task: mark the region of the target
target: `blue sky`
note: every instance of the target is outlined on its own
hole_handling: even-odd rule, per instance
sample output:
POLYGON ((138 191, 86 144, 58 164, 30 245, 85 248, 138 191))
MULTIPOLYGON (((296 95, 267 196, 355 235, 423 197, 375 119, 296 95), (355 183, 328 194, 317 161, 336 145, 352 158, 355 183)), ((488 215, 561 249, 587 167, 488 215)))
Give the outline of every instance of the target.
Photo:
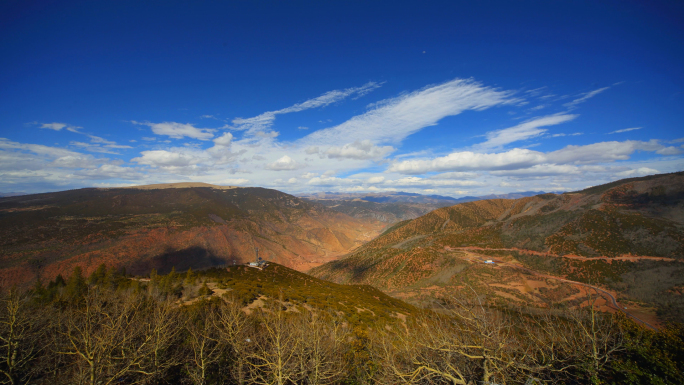
POLYGON ((0 192, 42 192, 84 187, 104 187, 187 181, 274 188, 291 193, 323 191, 402 191, 459 196, 534 190, 568 191, 627 177, 684 170, 684 5, 680 2, 479 1, 475 2, 433 1, 235 1, 231 2, 117 1, 5 1, 0 4, 0 160, 0 192))

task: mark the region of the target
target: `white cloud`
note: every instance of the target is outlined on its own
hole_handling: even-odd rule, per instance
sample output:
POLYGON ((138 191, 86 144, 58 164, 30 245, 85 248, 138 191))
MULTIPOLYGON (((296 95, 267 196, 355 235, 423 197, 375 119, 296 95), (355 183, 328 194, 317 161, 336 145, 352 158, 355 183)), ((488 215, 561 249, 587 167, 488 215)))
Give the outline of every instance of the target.
POLYGON ((353 159, 360 160, 377 159, 382 158, 395 150, 392 146, 374 146, 372 142, 368 140, 364 140, 362 141, 357 141, 345 145, 341 147, 334 146, 328 149, 325 153, 329 158, 353 159))
POLYGON ((444 173, 436 174, 429 177, 432 179, 470 179, 474 178, 478 176, 477 173, 469 172, 446 172, 448 173, 444 173))
POLYGON ((307 183, 308 185, 325 186, 355 185, 361 184, 361 181, 357 179, 352 179, 340 178, 327 175, 321 175, 323 176, 311 178, 307 183))
POLYGON ((84 134, 90 138, 90 143, 86 143, 77 141, 71 141, 69 145, 82 148, 85 150, 90 152, 94 152, 112 154, 120 154, 113 150, 118 149, 130 149, 134 147, 126 145, 120 145, 113 141, 108 140, 100 137, 88 134, 84 134))
POLYGON ((255 136, 263 138, 274 138, 278 136, 280 132, 276 131, 259 131, 254 133, 255 136))
POLYGON ((455 152, 446 156, 436 158, 432 160, 409 160, 393 163, 389 168, 389 172, 398 172, 404 174, 421 174, 426 172, 443 171, 480 170, 511 169, 529 167, 535 164, 541 163, 546 159, 542 153, 525 149, 516 149, 501 153, 484 154, 467 151, 461 152, 455 152))
MULTIPOLYGON (((85 154, 63 148, 32 144, 14 142, 0 137, 0 189, 8 189, 8 186, 24 186, 25 191, 38 192, 49 190, 62 189, 66 187, 85 187, 93 184, 85 180, 95 180, 99 178, 112 178, 111 172, 107 175, 104 171, 112 171, 118 167, 117 162, 106 158, 96 158, 89 154, 85 154), (102 172, 92 171, 100 168, 102 172)), ((134 174, 128 173, 127 177, 133 178, 134 174)), ((16 191, 13 187, 9 187, 12 191, 16 191)))
POLYGON ((252 118, 236 118, 232 120, 233 126, 228 128, 239 130, 246 130, 249 134, 254 135, 271 127, 277 115, 298 112, 309 109, 324 107, 333 103, 338 102, 352 95, 362 96, 381 86, 375 82, 370 82, 360 87, 349 88, 342 90, 335 90, 327 92, 320 96, 289 107, 274 111, 269 111, 252 118))
POLYGON ((60 157, 56 159, 48 165, 61 168, 89 168, 96 167, 96 163, 91 155, 81 154, 74 154, 60 157))
POLYGON ((574 119, 579 115, 563 114, 556 114, 533 119, 522 123, 513 127, 495 131, 485 134, 488 140, 473 147, 480 150, 500 149, 506 145, 515 142, 539 137, 548 131, 542 127, 557 125, 574 119))
POLYGON ((179 151, 154 150, 152 151, 145 151, 141 152, 142 156, 131 159, 132 162, 134 162, 155 167, 185 167, 195 165, 201 162, 201 159, 188 153, 179 152, 179 151))
POLYGON ((319 154, 320 151, 318 146, 310 146, 312 147, 307 147, 305 151, 306 154, 311 155, 315 154, 319 154))
POLYGON ((233 139, 233 135, 230 133, 226 133, 221 136, 217 138, 216 137, 213 141, 215 144, 215 146, 226 147, 230 146, 231 143, 233 139))
POLYGON ((72 177, 83 179, 97 180, 112 179, 139 180, 143 179, 145 175, 139 172, 140 171, 130 167, 123 167, 116 165, 106 164, 97 168, 80 170, 74 172, 71 176, 72 177))
POLYGON ((633 127, 631 128, 622 129, 614 131, 613 131, 607 134, 609 134, 621 133, 628 132, 641 129, 643 127, 633 127))
MULTIPOLYGON (((82 133, 77 130, 83 128, 79 126, 72 126, 64 123, 60 123, 54 122, 52 123, 42 123, 40 127, 40 128, 49 129, 57 131, 59 131, 65 128, 69 131, 76 133, 82 133)), ((33 124, 37 123, 38 122, 34 122, 33 124)))
POLYGON ((51 130, 59 131, 67 126, 67 124, 62 123, 58 123, 54 122, 56 123, 46 123, 42 124, 40 128, 53 129, 51 130))
POLYGON ((356 116, 337 126, 317 131, 300 140, 301 144, 305 146, 326 145, 334 145, 338 143, 351 143, 362 138, 378 144, 389 143, 398 143, 411 134, 416 132, 425 127, 436 125, 440 120, 448 116, 457 115, 466 110, 483 110, 497 105, 517 103, 521 100, 511 98, 512 93, 484 86, 472 80, 456 79, 451 81, 419 90, 411 93, 387 100, 379 107, 373 109, 361 115, 356 116))
POLYGON ((298 126, 300 127, 296 127, 300 130, 308 130, 309 128, 310 127, 302 126, 298 126))
POLYGON ((562 105, 568 108, 573 109, 579 104, 582 103, 591 98, 609 89, 611 87, 602 87, 604 88, 597 89, 580 95, 582 95, 582 96, 573 100, 573 101, 564 104, 562 105))
POLYGON ((512 170, 491 171, 489 174, 499 176, 516 176, 520 177, 527 176, 544 176, 561 175, 580 174, 581 170, 579 166, 569 165, 545 164, 540 164, 527 168, 512 170))
POLYGON ((50 158, 57 158, 67 156, 80 156, 80 153, 61 148, 34 144, 27 144, 10 141, 5 138, 0 138, 0 149, 26 151, 50 158))
POLYGON ((600 142, 582 146, 570 145, 560 150, 554 151, 547 154, 548 162, 565 164, 569 163, 576 164, 585 164, 616 161, 617 160, 627 160, 635 151, 642 151, 655 152, 664 148, 657 140, 652 140, 648 142, 640 141, 625 141, 619 142, 615 141, 605 142, 600 142))
POLYGON ((87 151, 92 152, 102 153, 109 154, 119 154, 119 153, 111 149, 101 146, 97 144, 80 142, 76 141, 70 141, 70 145, 75 147, 79 147, 87 151))
POLYGON ((470 186, 482 186, 486 185, 482 182, 470 180, 465 181, 449 179, 427 179, 416 177, 407 177, 395 180, 389 180, 384 183, 385 185, 400 186, 427 186, 432 187, 455 186, 461 187, 470 186))
POLYGON ((549 164, 591 164, 627 160, 635 151, 662 152, 666 155, 674 154, 677 149, 673 147, 665 147, 656 140, 646 141, 601 142, 582 146, 569 145, 560 150, 547 153, 518 148, 498 153, 476 153, 468 151, 455 152, 443 157, 433 159, 415 160, 407 160, 399 162, 395 162, 389 167, 389 171, 405 174, 418 174, 437 171, 492 170, 512 170, 529 168, 536 165, 549 164))
POLYGON ((542 91, 546 90, 549 87, 545 86, 542 86, 544 87, 535 88, 537 89, 526 90, 525 93, 529 94, 532 96, 537 96, 541 95, 542 91))
POLYGON ((668 146, 670 147, 665 147, 656 151, 657 154, 662 155, 678 155, 682 153, 683 151, 679 148, 672 146, 668 146))
POLYGON ((381 183, 385 181, 385 178, 382 176, 374 176, 376 177, 372 177, 368 178, 367 182, 370 184, 377 184, 381 183))
POLYGON ((646 167, 640 167, 638 168, 616 173, 615 175, 621 177, 632 177, 645 176, 659 173, 659 171, 658 170, 646 167))
POLYGON ((266 168, 274 171, 293 170, 297 169, 307 166, 297 162, 289 156, 285 155, 274 162, 267 165, 266 168))
POLYGON ((228 163, 234 161, 234 156, 237 154, 233 154, 230 150, 230 147, 232 143, 233 137, 232 133, 224 133, 222 136, 218 137, 213 140, 214 146, 206 150, 207 154, 214 158, 214 164, 223 164, 228 163))
POLYGON ((241 178, 237 178, 235 179, 224 179, 218 183, 220 184, 218 185, 244 185, 250 182, 249 181, 248 179, 241 178))
MULTIPOLYGON (((175 139, 181 139, 185 137, 201 140, 210 140, 214 135, 215 129, 201 128, 197 128, 188 123, 166 122, 159 123, 143 122, 131 121, 132 124, 149 126, 155 134, 168 136, 175 139)), ((145 140, 149 139, 143 138, 145 140)))

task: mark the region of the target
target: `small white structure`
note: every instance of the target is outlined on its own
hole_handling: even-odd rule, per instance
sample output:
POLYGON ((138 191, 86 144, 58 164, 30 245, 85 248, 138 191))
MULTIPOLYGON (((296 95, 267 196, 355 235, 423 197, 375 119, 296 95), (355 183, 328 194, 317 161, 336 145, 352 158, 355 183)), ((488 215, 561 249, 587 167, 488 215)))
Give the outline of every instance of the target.
POLYGON ((262 269, 267 266, 267 262, 258 256, 258 248, 256 248, 256 259, 254 262, 250 262, 249 265, 251 267, 262 269))
POLYGON ((487 264, 495 264, 495 262, 493 260, 489 259, 487 260, 485 260, 484 263, 487 264))

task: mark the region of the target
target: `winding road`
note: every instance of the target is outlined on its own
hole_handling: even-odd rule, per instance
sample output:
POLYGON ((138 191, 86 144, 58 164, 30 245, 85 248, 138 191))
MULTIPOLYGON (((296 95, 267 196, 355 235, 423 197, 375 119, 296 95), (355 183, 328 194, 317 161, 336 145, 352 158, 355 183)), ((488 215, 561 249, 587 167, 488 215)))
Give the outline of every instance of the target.
MULTIPOLYGON (((585 287, 592 289, 599 293, 608 297, 615 308, 623 313, 637 322, 642 324, 653 330, 657 330, 654 326, 632 314, 618 304, 616 298, 609 292, 599 287, 581 282, 566 279, 550 275, 542 274, 531 269, 485 256, 480 255, 475 253, 478 249, 468 248, 448 248, 447 250, 453 251, 458 250, 469 252, 477 256, 478 262, 484 262, 485 257, 494 261, 499 266, 505 266, 524 271, 536 276, 568 283, 585 287)), ((486 249, 479 249, 480 250, 488 250, 486 249)))

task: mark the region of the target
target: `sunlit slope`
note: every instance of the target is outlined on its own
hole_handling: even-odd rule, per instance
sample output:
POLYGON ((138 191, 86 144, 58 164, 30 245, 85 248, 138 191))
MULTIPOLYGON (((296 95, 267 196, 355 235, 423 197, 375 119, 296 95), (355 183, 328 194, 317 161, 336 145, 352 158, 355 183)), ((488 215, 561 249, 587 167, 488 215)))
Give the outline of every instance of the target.
MULTIPOLYGON (((196 285, 200 285, 199 281, 206 281, 216 290, 212 295, 238 299, 244 305, 252 304, 251 306, 263 305, 263 300, 282 300, 288 304, 297 307, 307 307, 322 310, 331 310, 337 313, 342 312, 349 321, 359 320, 370 324, 381 320, 387 322, 399 314, 412 315, 416 313, 416 308, 398 299, 391 297, 374 287, 366 285, 341 285, 319 279, 277 264, 271 263, 262 270, 245 266, 237 266, 219 269, 215 268, 194 273, 198 278, 196 285)), ((193 287, 181 279, 187 274, 181 273, 178 278, 183 287, 183 300, 187 301, 186 294, 193 291, 193 287)))
MULTIPOLYGON (((500 199, 470 202, 436 210, 416 219, 399 223, 374 240, 342 259, 328 263, 311 270, 312 275, 338 282, 366 283, 388 290, 397 290, 415 285, 422 286, 448 281, 468 264, 448 251, 460 248, 503 249, 516 249, 558 256, 603 257, 611 258, 628 255, 661 257, 679 259, 684 258, 684 172, 621 181, 573 193, 559 194, 545 194, 513 200, 500 199)), ((570 270, 583 269, 576 266, 570 270)))
POLYGON ((278 191, 260 188, 237 188, 188 187, 157 189, 85 189, 0 199, 0 272, 6 282, 20 283, 32 280, 39 276, 49 279, 60 273, 68 272, 75 265, 81 265, 88 272, 104 262, 111 266, 127 267, 131 272, 142 274, 153 268, 166 272, 174 265, 180 268, 201 267, 252 260, 258 247, 262 257, 296 269, 304 270, 337 257, 377 235, 382 225, 360 220, 278 191))

